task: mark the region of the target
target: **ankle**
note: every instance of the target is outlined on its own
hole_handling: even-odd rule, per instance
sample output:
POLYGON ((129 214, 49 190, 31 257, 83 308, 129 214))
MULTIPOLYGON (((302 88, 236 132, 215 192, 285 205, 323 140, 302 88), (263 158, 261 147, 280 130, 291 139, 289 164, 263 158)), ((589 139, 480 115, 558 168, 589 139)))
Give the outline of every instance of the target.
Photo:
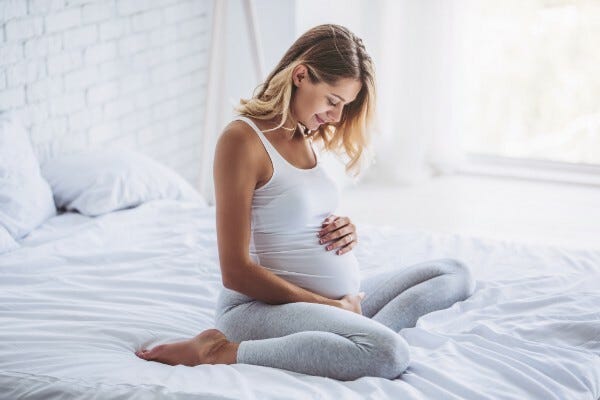
POLYGON ((227 341, 225 341, 216 348, 214 353, 213 364, 235 364, 237 361, 237 350, 240 344, 227 341))

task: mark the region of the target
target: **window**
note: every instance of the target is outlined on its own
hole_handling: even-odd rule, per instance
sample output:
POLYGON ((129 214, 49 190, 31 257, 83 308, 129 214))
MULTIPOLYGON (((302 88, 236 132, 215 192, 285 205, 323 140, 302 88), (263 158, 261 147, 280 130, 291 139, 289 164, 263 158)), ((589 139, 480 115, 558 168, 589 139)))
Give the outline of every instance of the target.
POLYGON ((461 80, 460 100, 463 111, 461 118, 461 138, 465 152, 469 153, 525 159, 600 165, 600 0, 569 1, 565 0, 469 0, 462 3, 456 15, 460 41, 457 57, 461 57, 464 70, 461 80))

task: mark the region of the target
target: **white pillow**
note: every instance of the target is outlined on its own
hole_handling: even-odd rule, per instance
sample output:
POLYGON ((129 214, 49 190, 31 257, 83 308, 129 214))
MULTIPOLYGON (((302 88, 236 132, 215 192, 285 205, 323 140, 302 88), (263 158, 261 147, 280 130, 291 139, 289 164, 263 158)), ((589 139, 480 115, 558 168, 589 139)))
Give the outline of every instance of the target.
POLYGON ((40 173, 40 168, 27 133, 24 128, 16 118, 3 113, 0 117, 0 223, 16 241, 22 238, 49 218, 57 214, 50 187, 40 173))
POLYGON ((2 226, 0 226, 0 254, 2 254, 10 251, 20 247, 19 245, 13 238, 6 229, 2 226))
POLYGON ((57 207, 75 211, 88 216, 97 216, 114 211, 137 206, 147 201, 159 199, 169 199, 199 202, 204 206, 208 206, 205 199, 187 182, 173 170, 146 156, 130 150, 118 149, 98 149, 70 155, 65 155, 45 162, 42 166, 42 174, 50 184, 57 207))

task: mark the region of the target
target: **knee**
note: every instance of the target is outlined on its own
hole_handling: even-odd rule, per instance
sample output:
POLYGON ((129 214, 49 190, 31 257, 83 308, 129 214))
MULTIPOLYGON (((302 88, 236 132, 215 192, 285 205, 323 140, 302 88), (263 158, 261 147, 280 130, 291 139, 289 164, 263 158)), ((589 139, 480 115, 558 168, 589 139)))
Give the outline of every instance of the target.
POLYGON ((409 345, 402 336, 390 330, 389 334, 385 334, 378 338, 378 342, 375 347, 372 374, 376 376, 388 379, 395 379, 401 375, 407 368, 410 362, 410 352, 409 345))
POLYGON ((449 269, 449 273, 456 275, 461 278, 462 297, 466 299, 471 296, 474 292, 475 288, 475 280, 471 269, 468 265, 463 262, 453 258, 447 258, 442 261, 447 265, 449 269))

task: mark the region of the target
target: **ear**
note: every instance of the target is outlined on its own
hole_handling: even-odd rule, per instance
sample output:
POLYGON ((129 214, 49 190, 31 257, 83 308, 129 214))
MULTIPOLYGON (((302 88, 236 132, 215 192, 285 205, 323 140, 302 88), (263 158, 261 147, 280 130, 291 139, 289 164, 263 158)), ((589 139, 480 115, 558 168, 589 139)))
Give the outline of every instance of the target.
POLYGON ((303 84, 304 81, 308 78, 307 75, 308 72, 306 66, 302 64, 300 64, 294 68, 293 75, 292 74, 293 81, 295 86, 298 87, 303 84))

